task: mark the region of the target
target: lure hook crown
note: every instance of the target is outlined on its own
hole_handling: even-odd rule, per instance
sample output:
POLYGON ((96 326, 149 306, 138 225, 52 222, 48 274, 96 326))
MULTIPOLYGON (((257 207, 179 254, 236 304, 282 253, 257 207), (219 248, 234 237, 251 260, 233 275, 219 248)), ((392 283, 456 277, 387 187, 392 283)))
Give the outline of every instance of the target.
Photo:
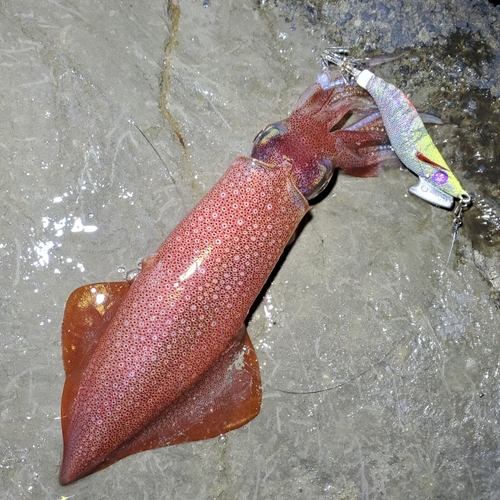
POLYGON ((324 68, 328 68, 329 64, 333 64, 337 66, 342 73, 347 72, 351 77, 357 78, 361 72, 360 70, 356 68, 353 64, 356 60, 348 58, 349 50, 345 47, 327 47, 323 52, 321 57, 321 61, 324 68))

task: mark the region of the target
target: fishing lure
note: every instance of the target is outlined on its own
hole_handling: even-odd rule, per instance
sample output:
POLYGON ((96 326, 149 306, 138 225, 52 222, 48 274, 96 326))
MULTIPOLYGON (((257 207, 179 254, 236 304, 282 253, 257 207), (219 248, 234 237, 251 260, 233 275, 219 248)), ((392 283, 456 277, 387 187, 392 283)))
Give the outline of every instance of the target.
POLYGON ((373 98, 378 107, 393 150, 404 165, 418 176, 418 183, 408 189, 411 193, 434 205, 448 209, 453 208, 454 200, 458 199, 458 204, 454 211, 452 242, 447 261, 449 261, 458 230, 463 220, 463 212, 469 208, 472 203, 472 197, 462 186, 449 167, 429 135, 419 114, 410 100, 401 90, 377 76, 367 69, 361 70, 353 66, 355 61, 347 57, 348 51, 340 46, 325 49, 322 56, 322 63, 325 68, 330 62, 352 76, 359 86, 367 90, 373 98))
POLYGON ((368 91, 378 106, 385 127, 395 153, 404 165, 418 176, 419 180, 418 184, 408 189, 411 193, 435 205, 449 209, 453 207, 454 199, 458 199, 463 209, 471 204, 471 197, 455 176, 430 137, 419 114, 410 100, 400 89, 378 77, 367 69, 361 70, 356 68, 347 57, 347 51, 342 48, 330 48, 325 50, 322 56, 323 64, 332 63, 353 76, 357 84, 368 91))
POLYGON ((60 484, 67 484, 103 468, 131 454, 150 449, 218 436, 243 425, 259 413, 262 398, 258 361, 244 325, 247 314, 309 206, 308 201, 326 187, 337 167, 352 176, 364 177, 376 175, 377 168, 393 155, 376 106, 363 89, 345 83, 338 72, 327 73, 328 89, 315 82, 306 89, 288 118, 268 126, 255 138, 251 155, 237 157, 222 177, 167 238, 155 254, 144 261, 140 272, 133 282, 98 283, 77 288, 67 301, 62 328, 63 359, 66 376, 61 406, 64 451, 60 474, 60 484))

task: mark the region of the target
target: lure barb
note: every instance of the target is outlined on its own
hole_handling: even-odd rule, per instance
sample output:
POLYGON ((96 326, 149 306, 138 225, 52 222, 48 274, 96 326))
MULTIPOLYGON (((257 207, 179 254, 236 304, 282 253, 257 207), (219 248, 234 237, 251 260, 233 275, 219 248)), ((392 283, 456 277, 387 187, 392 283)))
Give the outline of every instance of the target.
POLYGON ((348 58, 349 50, 345 47, 331 47, 324 50, 321 60, 323 66, 326 70, 331 63, 338 67, 345 81, 348 83, 347 79, 345 76, 346 73, 356 79, 362 71, 357 69, 353 64, 362 60, 359 59, 354 59, 348 58))
POLYGON ((406 167, 418 176, 418 183, 408 189, 411 193, 430 203, 444 208, 452 209, 455 199, 459 200, 462 207, 468 207, 472 201, 470 194, 464 189, 449 167, 429 135, 415 107, 406 95, 398 88, 375 75, 367 69, 360 70, 355 65, 356 60, 348 58, 348 50, 343 47, 332 47, 326 49, 322 55, 322 63, 325 68, 332 64, 338 67, 342 73, 346 73, 354 79, 358 85, 367 90, 373 98, 378 107, 392 147, 400 160, 406 167))
POLYGON ((347 73, 356 79, 359 75, 362 72, 352 64, 360 60, 348 58, 349 50, 345 47, 330 47, 325 49, 321 57, 321 60, 323 67, 328 68, 329 65, 332 64, 336 65, 340 70, 342 74, 347 73))

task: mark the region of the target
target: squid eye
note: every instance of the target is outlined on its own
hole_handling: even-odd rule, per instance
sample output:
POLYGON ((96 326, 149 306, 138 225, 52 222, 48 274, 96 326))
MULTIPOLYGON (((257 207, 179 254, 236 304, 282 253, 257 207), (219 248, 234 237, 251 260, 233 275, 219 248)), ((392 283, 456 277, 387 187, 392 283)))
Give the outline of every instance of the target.
POLYGON ((259 132, 255 137, 253 142, 255 146, 263 146, 267 144, 271 139, 277 136, 284 135, 286 131, 284 124, 282 122, 278 122, 268 126, 259 132))

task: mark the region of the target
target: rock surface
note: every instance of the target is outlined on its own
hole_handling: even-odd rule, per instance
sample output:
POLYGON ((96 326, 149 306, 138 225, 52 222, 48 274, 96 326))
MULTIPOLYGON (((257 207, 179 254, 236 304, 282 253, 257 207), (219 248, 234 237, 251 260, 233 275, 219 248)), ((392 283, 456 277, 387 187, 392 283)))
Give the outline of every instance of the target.
POLYGON ((500 10, 484 0, 439 2, 363 1, 218 2, 214 0, 174 3, 158 0, 143 3, 6 0, 0 8, 2 120, 0 126, 2 208, 0 218, 1 333, 0 489, 7 499, 55 498, 98 499, 146 498, 203 499, 498 498, 500 437, 498 398, 500 393, 499 290, 500 10), (476 204, 467 214, 448 265, 453 214, 428 205, 406 192, 416 179, 408 172, 387 168, 377 180, 340 177, 314 209, 254 311, 248 327, 261 363, 264 394, 262 413, 246 427, 218 439, 134 455, 97 474, 66 487, 58 486, 57 472, 61 454, 59 407, 63 378, 59 329, 68 293, 83 283, 121 279, 157 246, 194 204, 213 184, 237 155, 249 153, 254 135, 267 124, 285 117, 319 70, 318 57, 325 45, 351 45, 355 56, 405 50, 403 57, 376 70, 409 94, 418 108, 441 116, 446 125, 428 129, 464 186, 476 195, 476 204))

